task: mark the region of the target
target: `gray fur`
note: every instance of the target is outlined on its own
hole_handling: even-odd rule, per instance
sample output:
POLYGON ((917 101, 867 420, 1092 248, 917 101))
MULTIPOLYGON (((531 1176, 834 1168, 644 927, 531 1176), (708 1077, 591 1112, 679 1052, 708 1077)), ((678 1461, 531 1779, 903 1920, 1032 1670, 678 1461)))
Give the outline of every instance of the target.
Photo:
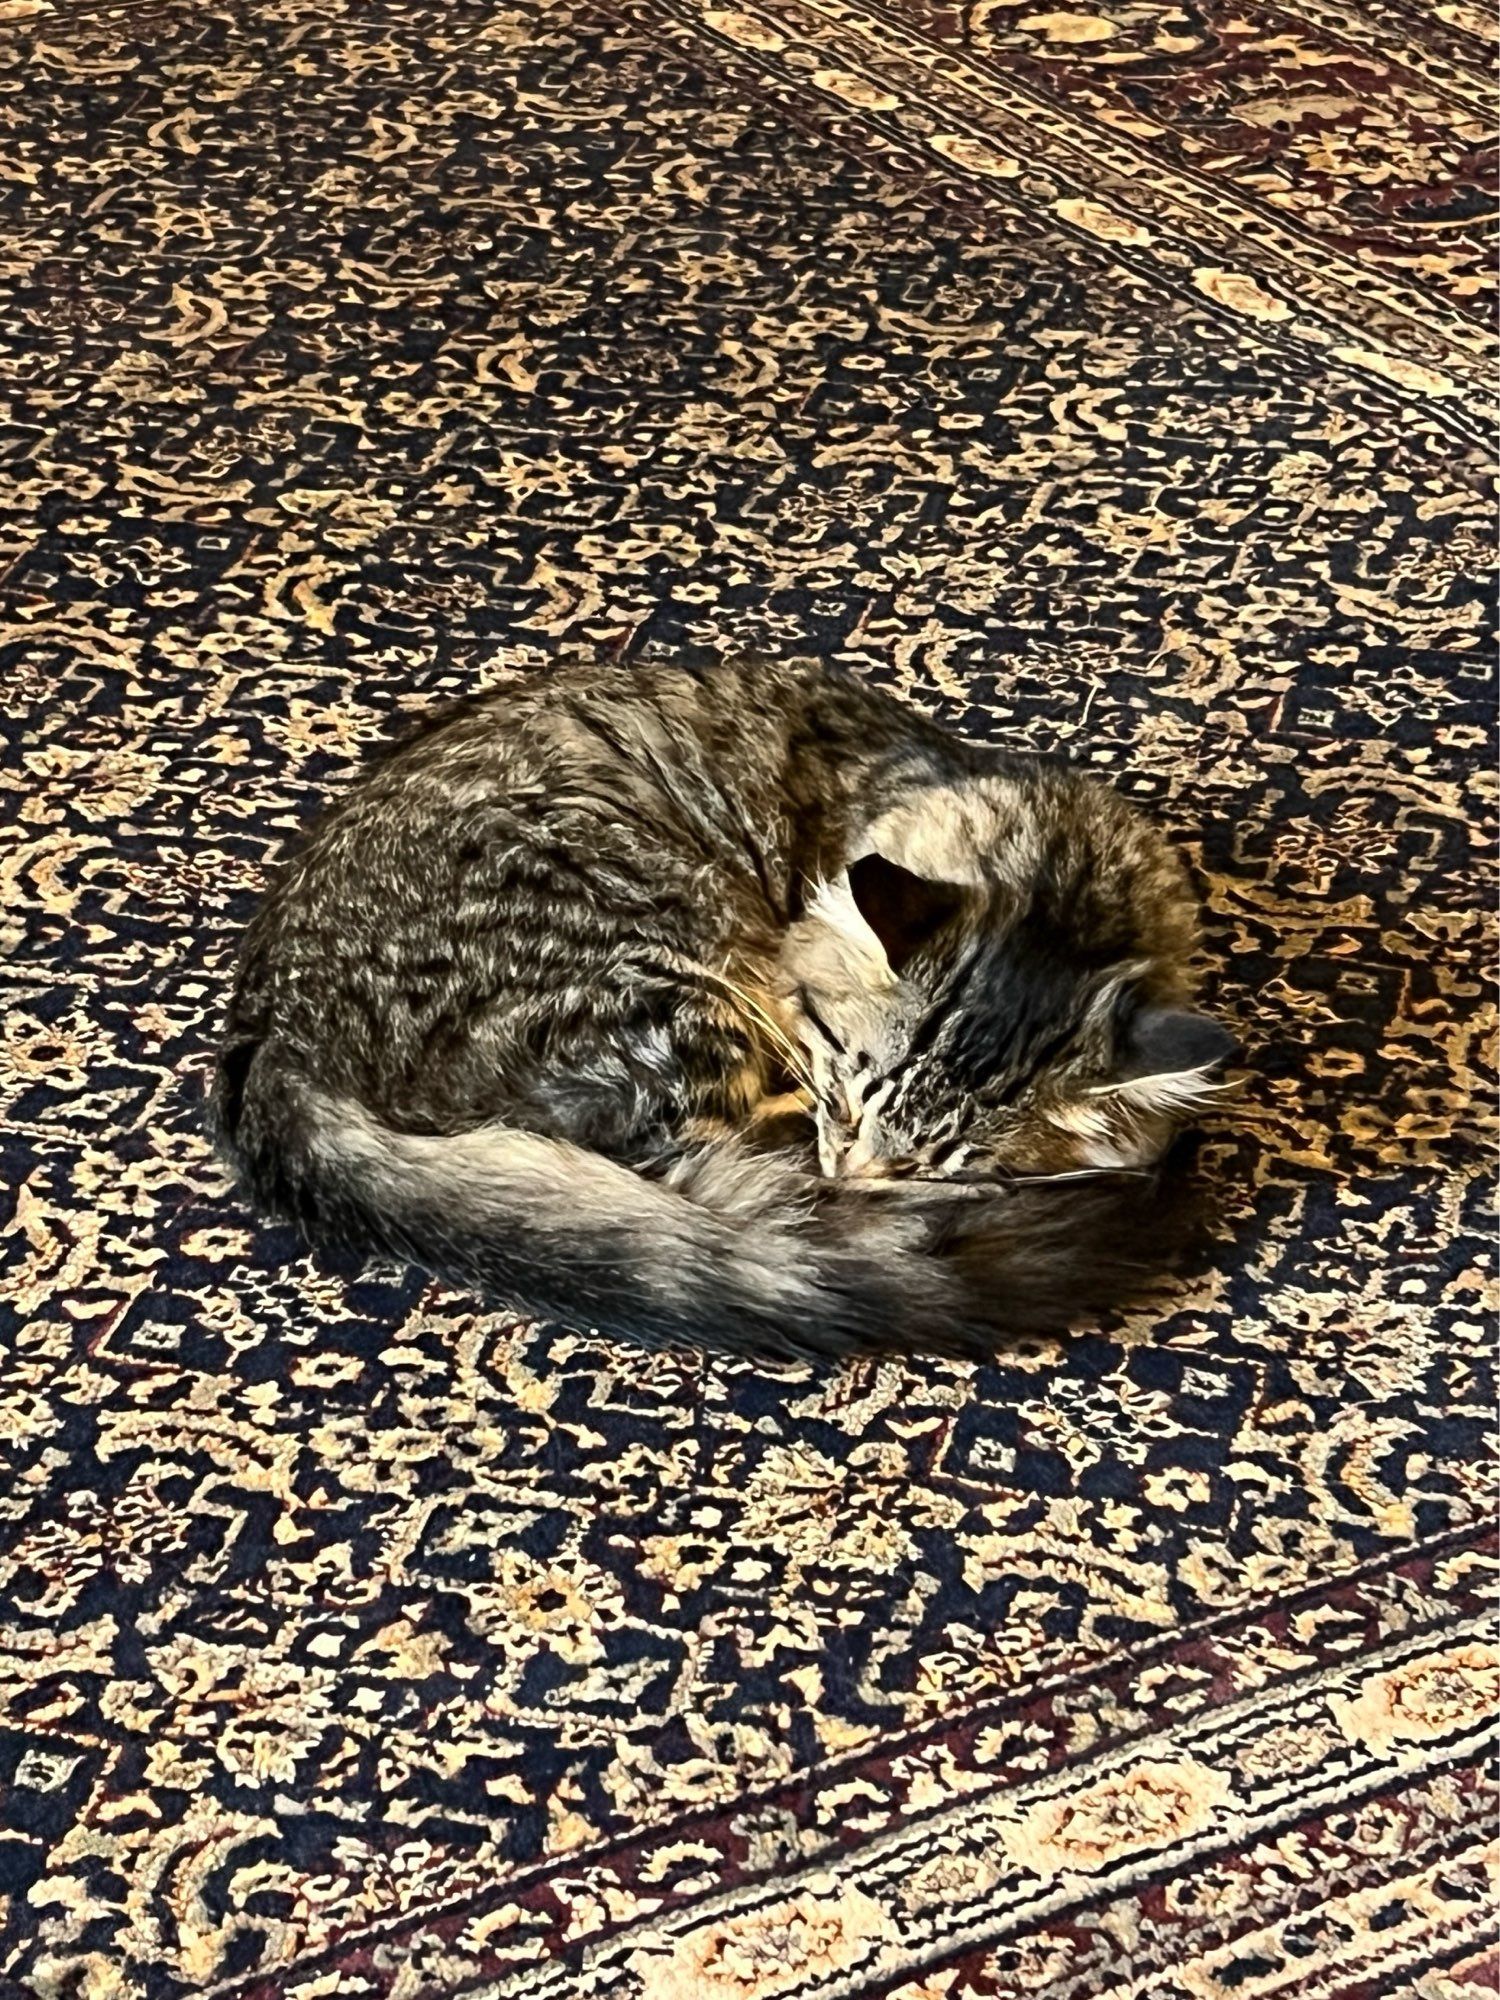
POLYGON ((1066 1323, 1168 1254, 1147 1241, 1164 1212, 1149 1171, 1215 1083, 1214 1029, 1184 1008, 1195 915, 1182 868, 1149 823, 1113 793, 1053 765, 965 745, 861 682, 806 661, 735 660, 711 667, 578 665, 462 705, 378 762, 324 817, 270 890, 246 938, 214 1098, 220 1139, 256 1197, 319 1240, 396 1253, 544 1313, 638 1338, 796 1355, 914 1345, 968 1348, 1007 1333, 1066 1323))

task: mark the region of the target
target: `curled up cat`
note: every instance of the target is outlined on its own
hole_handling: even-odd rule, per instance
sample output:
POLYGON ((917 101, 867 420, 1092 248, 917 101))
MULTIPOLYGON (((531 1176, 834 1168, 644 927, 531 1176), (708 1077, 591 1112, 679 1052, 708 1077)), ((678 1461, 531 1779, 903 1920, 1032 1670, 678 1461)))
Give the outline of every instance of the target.
POLYGON ((1176 1137, 1221 1087, 1232 1038, 1189 1004, 1196 910, 1183 867, 1156 829, 1118 794, 1055 763, 965 743, 859 679, 812 662, 739 659, 701 668, 652 663, 566 666, 465 702, 384 756, 325 815, 279 874, 245 937, 213 1098, 219 1140, 253 1197, 313 1241, 409 1260, 530 1313, 628 1338, 788 1358, 911 1349, 982 1353, 1011 1336, 1065 1328, 1160 1274, 1172 1258, 1176 1210, 1159 1173, 1176 1137))

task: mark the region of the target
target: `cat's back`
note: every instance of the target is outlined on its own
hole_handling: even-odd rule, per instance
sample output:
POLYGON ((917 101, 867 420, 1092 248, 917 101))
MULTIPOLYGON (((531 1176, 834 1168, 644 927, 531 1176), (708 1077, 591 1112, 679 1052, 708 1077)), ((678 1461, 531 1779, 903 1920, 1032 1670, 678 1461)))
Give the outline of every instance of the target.
POLYGON ((608 793, 622 782, 639 797, 641 777, 670 792, 673 777, 711 776, 730 786, 778 765, 810 702, 824 690, 828 675, 816 662, 742 658, 706 663, 573 661, 506 683, 429 713, 382 753, 318 825, 317 835, 331 835, 382 813, 402 811, 416 818, 455 814, 481 805, 506 810, 519 819, 545 811, 554 819, 588 803, 591 780, 608 793))
POLYGON ((623 934, 653 933, 679 950, 704 951, 717 944, 716 928, 748 916, 743 900, 784 872, 786 750, 820 676, 813 664, 739 661, 697 667, 666 662, 572 664, 509 682, 431 716, 377 758, 316 823, 269 887, 242 954, 236 1007, 319 1037, 318 1012, 396 1018, 395 1004, 420 1015, 430 993, 452 1006, 458 995, 528 984, 564 954, 596 961, 623 934))

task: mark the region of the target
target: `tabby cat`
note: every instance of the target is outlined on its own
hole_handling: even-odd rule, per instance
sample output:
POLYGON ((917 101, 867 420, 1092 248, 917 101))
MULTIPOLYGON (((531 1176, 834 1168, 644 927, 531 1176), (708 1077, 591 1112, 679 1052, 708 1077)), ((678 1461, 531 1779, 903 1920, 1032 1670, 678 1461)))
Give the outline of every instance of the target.
POLYGON ((545 1317, 636 1339, 799 1358, 908 1347, 970 1352, 1013 1334, 1063 1328, 1157 1266, 1158 1162, 1216 1088, 1233 1042, 1187 1003, 1196 913, 1183 868, 1155 829, 1117 794, 1052 762, 970 745, 854 677, 813 662, 738 659, 700 669, 676 664, 572 665, 465 702, 386 755, 321 820, 271 888, 245 939, 214 1095, 220 1141, 261 1205, 298 1223, 309 1239, 408 1259, 545 1317))

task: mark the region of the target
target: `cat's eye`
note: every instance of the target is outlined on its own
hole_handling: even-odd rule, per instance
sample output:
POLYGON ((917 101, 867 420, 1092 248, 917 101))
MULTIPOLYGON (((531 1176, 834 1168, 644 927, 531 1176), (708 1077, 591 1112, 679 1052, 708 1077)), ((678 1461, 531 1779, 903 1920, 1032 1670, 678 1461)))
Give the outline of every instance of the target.
POLYGON ((800 988, 798 992, 798 1004, 803 1015, 818 1034, 839 1054, 846 1054, 845 1045, 817 1011, 806 988, 800 988))

